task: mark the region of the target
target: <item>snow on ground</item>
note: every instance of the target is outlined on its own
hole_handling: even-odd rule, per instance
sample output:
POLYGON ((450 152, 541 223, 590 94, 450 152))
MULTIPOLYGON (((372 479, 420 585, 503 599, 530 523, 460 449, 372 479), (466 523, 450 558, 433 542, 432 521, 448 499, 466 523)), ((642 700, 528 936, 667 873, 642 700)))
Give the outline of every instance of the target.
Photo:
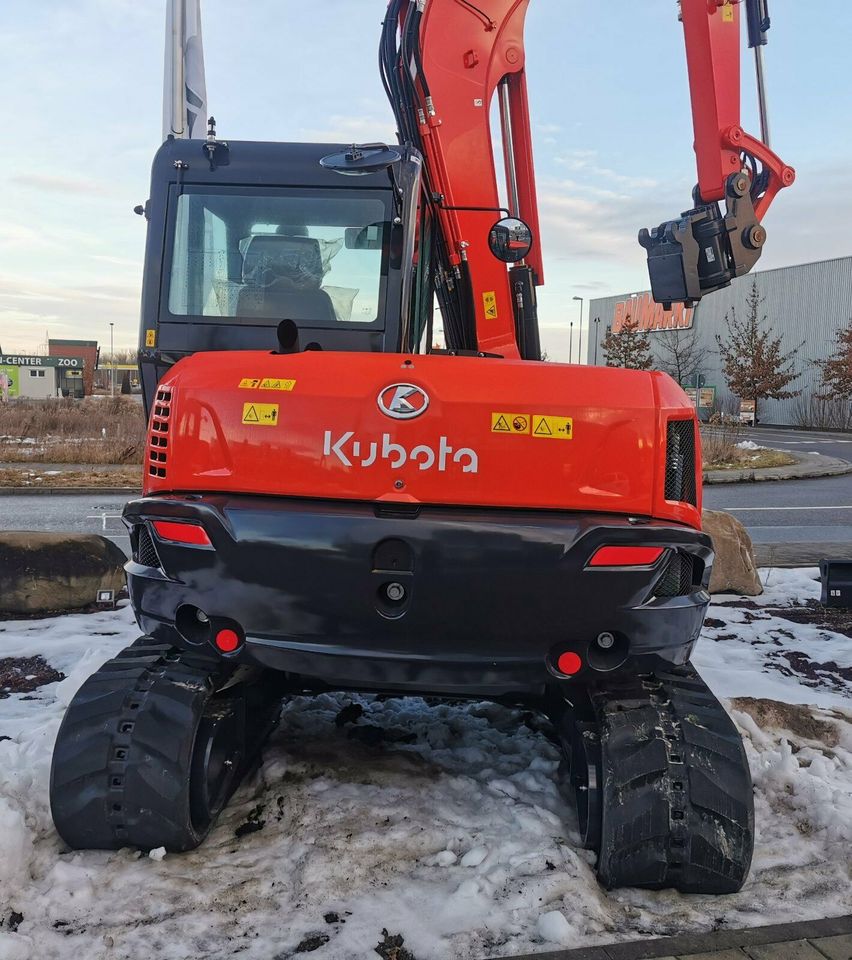
POLYGON ((241 788, 205 846, 187 855, 163 855, 163 851, 67 852, 53 831, 48 806, 49 757, 63 709, 87 675, 137 635, 129 609, 49 620, 0 623, 0 658, 41 655, 67 679, 0 702, 0 960, 87 958, 288 958, 310 950, 317 960, 370 957, 385 934, 400 935, 416 960, 502 956, 723 926, 744 926, 852 913, 852 643, 847 637, 779 615, 819 596, 814 571, 763 571, 768 591, 755 602, 716 597, 695 661, 717 694, 728 698, 745 740, 756 788, 757 841, 752 875, 741 894, 720 898, 627 890, 604 892, 594 880, 593 855, 579 848, 575 816, 555 787, 558 753, 530 714, 486 703, 429 705, 420 699, 361 700, 365 712, 356 723, 338 727, 334 718, 354 698, 340 694, 291 700, 258 773, 241 788))

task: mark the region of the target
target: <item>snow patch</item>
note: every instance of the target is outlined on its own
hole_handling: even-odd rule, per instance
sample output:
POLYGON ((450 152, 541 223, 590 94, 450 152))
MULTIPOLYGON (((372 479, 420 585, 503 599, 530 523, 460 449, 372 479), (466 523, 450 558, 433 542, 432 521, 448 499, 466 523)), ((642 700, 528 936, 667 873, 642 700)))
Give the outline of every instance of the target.
POLYGON ((3 960, 63 960, 74 953, 92 960, 155 955, 164 960, 196 956, 224 960, 238 952, 246 960, 292 955, 301 942, 316 944, 315 960, 369 957, 385 935, 400 936, 417 960, 491 957, 675 933, 840 915, 852 912, 847 856, 852 838, 852 688, 832 669, 801 672, 799 654, 810 663, 852 666, 849 639, 827 630, 782 619, 783 609, 818 598, 817 570, 764 570, 765 594, 756 601, 716 596, 694 660, 718 696, 736 699, 731 712, 743 734, 755 785, 757 842, 751 875, 742 893, 722 898, 683 896, 672 891, 604 890, 594 880, 594 855, 580 847, 575 813, 556 787, 559 753, 528 712, 488 703, 458 703, 331 694, 289 700, 258 772, 242 786, 201 849, 160 859, 161 851, 70 852, 51 826, 48 784, 52 746, 65 706, 88 675, 138 635, 129 608, 46 620, 0 623, 0 648, 6 657, 41 655, 67 679, 0 701, 0 919, 15 911, 25 916, 16 933, 1 931, 3 960), (352 730, 369 725, 392 735, 377 743, 348 736, 352 730), (343 728, 334 723, 341 710, 356 701, 364 715, 343 728), (263 827, 241 836, 237 829, 250 819, 263 827), (772 711, 760 697, 792 706, 772 711))

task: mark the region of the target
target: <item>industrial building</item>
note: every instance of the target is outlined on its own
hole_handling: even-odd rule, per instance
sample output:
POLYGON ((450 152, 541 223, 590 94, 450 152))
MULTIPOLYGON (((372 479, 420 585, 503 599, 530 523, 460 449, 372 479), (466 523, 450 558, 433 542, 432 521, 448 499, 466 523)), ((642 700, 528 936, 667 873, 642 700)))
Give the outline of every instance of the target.
POLYGON ((632 318, 647 335, 656 361, 661 359, 661 336, 673 329, 694 329, 703 357, 700 371, 703 378, 702 416, 709 415, 711 396, 715 407, 735 413, 738 400, 729 391, 722 371, 716 335, 727 338, 726 316, 734 306, 740 319, 747 315, 747 299, 754 281, 763 300, 761 311, 776 336, 781 336, 783 349, 788 353, 804 342, 795 359, 794 368, 800 375, 789 388, 802 391, 802 396, 790 399, 761 401, 759 416, 761 423, 790 426, 805 425, 802 420, 803 408, 821 388, 820 370, 815 361, 827 358, 836 350, 836 332, 852 321, 852 256, 830 260, 758 272, 734 281, 730 287, 707 296, 690 310, 677 304, 672 312, 664 312, 647 291, 598 299, 590 301, 587 358, 589 364, 606 365, 602 344, 609 329, 618 330, 628 317, 632 318))

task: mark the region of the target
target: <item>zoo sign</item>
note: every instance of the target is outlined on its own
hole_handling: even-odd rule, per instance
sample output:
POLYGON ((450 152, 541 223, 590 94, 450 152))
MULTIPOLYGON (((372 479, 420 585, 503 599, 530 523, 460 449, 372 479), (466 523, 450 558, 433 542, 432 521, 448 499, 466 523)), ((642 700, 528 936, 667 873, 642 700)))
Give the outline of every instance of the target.
POLYGON ((64 368, 82 370, 84 366, 84 357, 36 356, 10 355, 0 355, 0 366, 29 367, 41 367, 64 368))

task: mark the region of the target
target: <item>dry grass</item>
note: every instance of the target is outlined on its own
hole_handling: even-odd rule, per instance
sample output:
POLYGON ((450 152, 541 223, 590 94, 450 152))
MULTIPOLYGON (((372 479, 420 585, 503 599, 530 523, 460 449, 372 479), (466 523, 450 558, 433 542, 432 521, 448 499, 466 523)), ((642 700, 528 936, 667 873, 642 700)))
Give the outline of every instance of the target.
POLYGON ((122 469, 107 471, 70 469, 58 471, 47 471, 36 468, 0 468, 0 488, 117 488, 141 491, 142 475, 141 467, 130 466, 122 469))
POLYGON ((0 405, 0 463, 138 464, 142 462, 145 428, 142 406, 137 400, 125 397, 111 398, 87 398, 83 400, 15 401, 0 405))
POLYGON ((797 462, 795 457, 783 451, 763 448, 759 449, 743 449, 737 445, 745 439, 743 427, 737 422, 725 422, 702 426, 703 470, 731 470, 760 469, 790 465, 797 462))

